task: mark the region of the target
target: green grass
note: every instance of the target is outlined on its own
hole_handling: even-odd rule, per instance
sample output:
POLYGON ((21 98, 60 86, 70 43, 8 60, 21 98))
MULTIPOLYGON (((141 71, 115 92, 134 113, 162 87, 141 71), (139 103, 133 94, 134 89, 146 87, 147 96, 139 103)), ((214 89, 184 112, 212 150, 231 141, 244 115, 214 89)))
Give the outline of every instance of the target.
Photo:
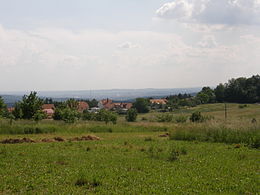
POLYGON ((225 122, 223 115, 223 104, 215 104, 213 105, 203 105, 189 109, 184 109, 170 113, 176 118, 189 115, 195 111, 201 111, 203 115, 215 116, 213 120, 202 123, 192 123, 188 121, 183 123, 169 122, 153 122, 157 115, 162 114, 154 112, 138 116, 137 122, 130 123, 124 122, 124 116, 119 117, 118 124, 114 125, 97 122, 88 122, 80 121, 74 124, 67 124, 55 121, 42 121, 38 123, 31 121, 15 121, 11 126, 7 120, 0 120, 0 139, 29 137, 37 143, 9 144, 0 144, 0 194, 260 194, 260 179, 259 175, 260 165, 260 151, 253 144, 259 142, 260 105, 249 105, 242 109, 236 104, 228 104, 228 118, 225 122), (93 134, 101 138, 100 141, 57 142, 47 143, 38 142, 44 138, 61 137, 67 139, 93 134), (158 136, 167 132, 171 132, 171 138, 158 136), (256 118, 257 124, 251 124, 252 118, 256 118), (142 121, 142 116, 149 120, 142 121), (32 129, 26 133, 26 129, 32 129))
POLYGON ((238 194, 244 194, 248 193, 255 194, 259 193, 259 159, 259 151, 250 149, 246 147, 236 148, 232 145, 213 143, 212 144, 197 142, 174 141, 163 138, 158 138, 158 133, 103 133, 95 135, 102 137, 102 141, 52 143, 21 144, 15 145, 0 145, 0 155, 1 159, 0 164, 0 193, 5 194, 11 194, 15 193, 26 194, 83 194, 87 193, 110 194, 209 194, 215 193, 238 194), (144 141, 147 136, 151 137, 153 141, 144 141))
POLYGON ((183 140, 192 141, 196 140, 198 141, 215 142, 231 144, 237 143, 238 144, 244 144, 247 146, 254 148, 260 148, 260 130, 254 127, 246 129, 230 128, 224 125, 217 125, 219 126, 207 124, 209 125, 201 124, 193 124, 191 125, 181 126, 177 127, 174 131, 171 132, 170 138, 174 140, 183 140))

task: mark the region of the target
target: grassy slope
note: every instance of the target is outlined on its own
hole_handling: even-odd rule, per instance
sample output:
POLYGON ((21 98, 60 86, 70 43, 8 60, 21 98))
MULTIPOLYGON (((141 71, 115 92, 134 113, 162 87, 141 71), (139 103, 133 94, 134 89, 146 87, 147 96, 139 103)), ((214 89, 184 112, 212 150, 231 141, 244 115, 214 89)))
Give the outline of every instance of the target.
MULTIPOLYGON (((107 126, 113 129, 113 133, 93 133, 103 139, 99 141, 52 143, 43 143, 8 145, 0 145, 0 194, 11 194, 15 193, 26 194, 80 194, 89 193, 112 194, 196 194, 224 194, 260 194, 259 174, 260 166, 259 150, 244 147, 236 148, 232 145, 213 143, 179 141, 169 140, 165 138, 159 138, 158 135, 164 132, 154 132, 155 130, 162 131, 165 127, 169 130, 173 130, 183 124, 161 123, 140 120, 143 116, 139 116, 138 122, 126 124, 122 116, 119 120, 119 124, 107 126), (188 154, 182 154, 174 161, 168 161, 172 155, 171 150, 178 151, 186 150, 188 154), (87 185, 80 186, 74 185, 81 178, 87 185), (153 141, 145 141, 146 137, 151 137, 153 141)), ((81 123, 74 125, 66 125, 59 123, 42 121, 39 126, 54 125, 59 127, 56 133, 51 134, 17 135, 0 135, 0 140, 9 137, 28 137, 38 140, 42 138, 58 136, 67 137, 73 137, 85 134, 89 134, 91 129, 97 126, 104 127, 101 123, 81 123)), ((228 124, 237 127, 250 124, 252 117, 256 118, 260 123, 260 105, 251 105, 243 109, 239 109, 237 104, 228 104, 228 124)), ((215 116, 216 120, 222 122, 223 116, 223 103, 213 105, 202 105, 192 109, 177 111, 181 113, 191 113, 196 109, 206 114, 215 116)), ((148 118, 153 118, 157 113, 143 115, 148 118)), ((18 125, 32 123, 27 121, 15 122, 18 125)))

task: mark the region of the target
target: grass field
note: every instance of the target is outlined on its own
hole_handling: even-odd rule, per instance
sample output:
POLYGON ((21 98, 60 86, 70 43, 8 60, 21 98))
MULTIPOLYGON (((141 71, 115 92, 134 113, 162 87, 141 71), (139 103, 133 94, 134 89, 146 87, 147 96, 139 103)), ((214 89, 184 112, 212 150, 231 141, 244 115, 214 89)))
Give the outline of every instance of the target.
POLYGON ((0 132, 0 140, 11 138, 21 138, 25 137, 33 139, 37 143, 7 144, 0 144, 0 194, 90 194, 94 193, 101 194, 260 194, 260 150, 246 143, 226 143, 229 139, 217 142, 212 140, 191 139, 190 141, 158 136, 169 132, 172 136, 177 132, 190 132, 191 129, 200 135, 209 130, 219 128, 221 132, 223 127, 229 131, 246 132, 252 133, 253 139, 259 139, 260 105, 249 105, 242 109, 236 104, 228 104, 228 118, 225 122, 223 115, 223 104, 215 104, 213 105, 204 105, 189 109, 174 111, 173 115, 189 115, 197 109, 204 114, 214 116, 214 120, 199 124, 193 124, 188 121, 184 124, 168 123, 159 123, 154 120, 159 113, 151 113, 139 116, 137 122, 131 123, 125 123, 123 116, 119 118, 117 125, 99 123, 95 122, 81 122, 71 125, 53 121, 43 121, 38 124, 28 121, 17 121, 11 126, 8 121, 1 121, 0 132), (98 136, 102 140, 92 141, 69 141, 44 143, 39 141, 45 138, 61 137, 67 140, 71 138, 90 134, 98 136), (24 128, 39 128, 34 134, 24 134, 24 128), (257 123, 251 124, 252 117, 256 119, 257 123))

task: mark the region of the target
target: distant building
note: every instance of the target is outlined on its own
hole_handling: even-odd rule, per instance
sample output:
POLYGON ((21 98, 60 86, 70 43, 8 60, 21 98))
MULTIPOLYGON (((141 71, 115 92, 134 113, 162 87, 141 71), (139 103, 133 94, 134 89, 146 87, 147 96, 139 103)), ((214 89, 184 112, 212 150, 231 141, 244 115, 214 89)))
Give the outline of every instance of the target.
POLYGON ((89 108, 89 106, 87 102, 81 101, 79 102, 78 103, 78 111, 82 113, 84 110, 88 110, 89 108))
POLYGON ((167 99, 150 99, 150 103, 153 104, 159 104, 163 105, 167 104, 167 99))
POLYGON ((114 108, 117 109, 127 109, 127 110, 131 108, 133 106, 132 103, 114 103, 114 108))
POLYGON ((114 104, 112 100, 108 99, 104 99, 100 101, 99 101, 98 106, 101 110, 102 109, 110 110, 114 108, 114 104))
POLYGON ((113 103, 113 101, 109 99, 104 99, 100 101, 99 100, 98 107, 101 109, 111 110, 115 110, 126 109, 127 110, 131 108, 132 107, 132 103, 113 103))
POLYGON ((8 112, 11 113, 16 109, 13 107, 9 107, 11 108, 7 108, 8 112))
POLYGON ((42 107, 42 109, 51 109, 55 110, 55 105, 53 104, 43 104, 42 107))
POLYGON ((55 107, 54 104, 43 104, 42 107, 42 111, 46 114, 48 119, 52 119, 55 111, 55 107))

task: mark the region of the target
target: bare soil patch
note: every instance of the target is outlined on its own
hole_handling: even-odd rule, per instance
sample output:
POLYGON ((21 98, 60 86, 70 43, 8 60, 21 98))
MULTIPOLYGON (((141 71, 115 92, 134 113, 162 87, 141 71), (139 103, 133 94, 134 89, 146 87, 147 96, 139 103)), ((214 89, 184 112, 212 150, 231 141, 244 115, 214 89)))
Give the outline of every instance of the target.
POLYGON ((44 138, 39 141, 36 141, 29 138, 20 138, 22 139, 16 138, 12 138, 1 140, 0 143, 5 144, 11 144, 28 143, 32 143, 41 142, 46 143, 57 142, 74 141, 83 141, 100 140, 100 138, 94 135, 85 135, 87 136, 77 137, 67 139, 60 137, 48 138, 44 138))

